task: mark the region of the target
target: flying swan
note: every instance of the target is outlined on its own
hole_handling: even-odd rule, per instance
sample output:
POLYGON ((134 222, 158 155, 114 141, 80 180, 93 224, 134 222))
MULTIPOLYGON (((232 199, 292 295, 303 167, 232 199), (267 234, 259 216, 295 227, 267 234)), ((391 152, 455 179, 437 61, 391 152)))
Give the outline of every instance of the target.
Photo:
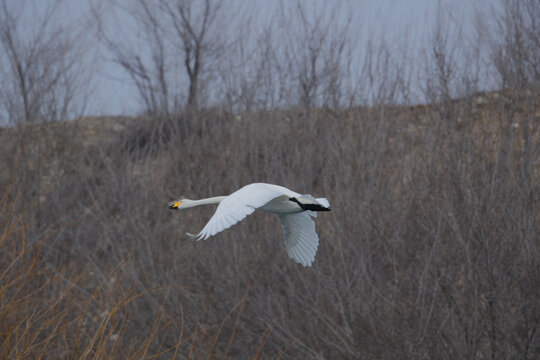
POLYGON ((277 214, 284 232, 286 250, 289 257, 304 266, 310 266, 314 260, 319 241, 312 218, 317 216, 316 211, 330 211, 330 204, 326 198, 315 198, 310 195, 302 195, 281 186, 263 183, 253 183, 247 185, 227 196, 220 196, 197 200, 182 199, 174 201, 169 204, 169 209, 186 209, 202 205, 209 205, 218 204, 216 212, 198 234, 187 233, 188 236, 194 237, 198 240, 206 239, 230 227, 243 219, 258 209, 272 213, 277 214))

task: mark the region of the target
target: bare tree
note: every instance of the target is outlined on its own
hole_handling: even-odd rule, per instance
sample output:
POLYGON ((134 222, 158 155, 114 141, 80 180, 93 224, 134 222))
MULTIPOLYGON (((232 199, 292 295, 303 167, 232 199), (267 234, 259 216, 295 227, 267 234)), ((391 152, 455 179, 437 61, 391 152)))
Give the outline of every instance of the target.
POLYGON ((121 27, 122 22, 116 19, 114 28, 110 30, 106 28, 105 23, 113 22, 105 18, 102 13, 103 9, 93 8, 94 14, 99 24, 99 38, 113 54, 113 60, 123 68, 136 86, 139 95, 144 104, 145 112, 156 114, 168 114, 171 110, 175 100, 170 95, 172 91, 171 87, 175 87, 174 78, 170 79, 170 68, 174 65, 170 64, 170 54, 161 14, 151 2, 143 0, 137 0, 136 6, 127 8, 121 7, 121 11, 127 13, 134 24, 127 24, 134 26, 135 30, 140 29, 142 33, 140 41, 143 45, 133 43, 129 34, 133 32, 131 28, 126 29, 121 27), (114 38, 110 33, 115 33, 114 38))
POLYGON ((460 79, 460 66, 463 65, 459 62, 460 56, 460 43, 464 41, 461 31, 463 24, 463 19, 454 19, 453 15, 445 5, 439 2, 437 8, 436 19, 433 24, 433 29, 426 49, 424 49, 426 62, 425 75, 425 93, 427 102, 444 102, 449 104, 450 100, 454 99, 458 96, 457 85, 460 79))
POLYGON ((503 0, 503 12, 496 15, 496 28, 491 39, 492 47, 492 58, 500 78, 502 87, 519 87, 525 85, 540 88, 540 3, 536 0, 519 0, 515 1, 503 0))
POLYGON ((228 43, 225 56, 221 57, 218 64, 219 86, 221 92, 218 97, 233 111, 249 111, 262 108, 272 107, 275 103, 275 86, 279 81, 273 70, 275 51, 275 34, 276 26, 272 23, 276 16, 271 16, 267 23, 258 22, 256 27, 252 8, 245 7, 238 10, 239 18, 233 28, 234 41, 228 43))
POLYGON ((48 2, 39 17, 30 10, 27 2, 8 2, 4 0, 0 4, 0 62, 3 68, 0 93, 1 104, 8 118, 8 122, 14 124, 22 122, 39 122, 55 120, 64 120, 79 114, 88 94, 88 79, 90 63, 83 61, 85 52, 85 40, 81 31, 81 24, 58 23, 58 13, 63 1, 57 0, 48 2))
MULTIPOLYGON (((100 20, 100 38, 112 53, 115 61, 125 70, 137 88, 139 95, 143 101, 147 112, 159 114, 168 114, 183 106, 198 107, 200 96, 206 85, 205 75, 211 71, 213 62, 218 60, 220 52, 225 46, 220 34, 226 24, 223 20, 225 12, 221 1, 206 0, 202 3, 182 0, 171 1, 161 0, 138 0, 134 8, 118 6, 121 12, 127 14, 131 23, 123 26, 141 30, 142 35, 138 43, 129 40, 130 36, 124 33, 130 30, 122 29, 121 20, 108 30, 105 25, 106 21, 100 20)), ((98 19, 102 18, 99 10, 95 10, 98 19)))
POLYGON ((216 36, 218 31, 218 17, 222 11, 222 0, 204 0, 204 4, 200 5, 195 2, 187 0, 176 0, 171 6, 170 1, 164 0, 160 0, 161 6, 168 14, 177 36, 175 40, 179 40, 184 60, 184 66, 189 79, 189 87, 187 103, 189 107, 197 107, 201 84, 201 78, 206 66, 209 62, 218 58, 222 45, 216 36))
POLYGON ((341 81, 347 76, 346 71, 354 43, 349 32, 354 13, 350 8, 345 14, 342 7, 332 5, 317 10, 307 7, 302 1, 297 1, 292 5, 286 6, 282 1, 280 9, 280 17, 281 37, 283 42, 276 65, 279 73, 283 67, 289 79, 283 86, 283 93, 290 92, 289 88, 297 89, 297 98, 300 105, 307 107, 320 105, 324 103, 335 105, 339 103, 339 94, 342 88, 341 81))

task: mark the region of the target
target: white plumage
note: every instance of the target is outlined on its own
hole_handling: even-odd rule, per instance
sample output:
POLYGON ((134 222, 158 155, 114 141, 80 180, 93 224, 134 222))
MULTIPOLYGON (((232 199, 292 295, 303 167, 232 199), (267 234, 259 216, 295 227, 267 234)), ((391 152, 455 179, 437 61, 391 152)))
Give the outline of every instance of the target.
POLYGON ((315 211, 330 211, 330 204, 326 198, 314 198, 310 195, 302 195, 281 186, 262 183, 254 183, 245 186, 229 195, 198 200, 184 199, 172 202, 168 207, 172 209, 185 209, 201 205, 219 204, 214 215, 197 235, 187 234, 198 239, 206 239, 230 227, 245 218, 257 209, 277 214, 283 229, 286 249, 290 258, 305 266, 310 266, 314 260, 319 241, 312 218, 317 216, 315 211))

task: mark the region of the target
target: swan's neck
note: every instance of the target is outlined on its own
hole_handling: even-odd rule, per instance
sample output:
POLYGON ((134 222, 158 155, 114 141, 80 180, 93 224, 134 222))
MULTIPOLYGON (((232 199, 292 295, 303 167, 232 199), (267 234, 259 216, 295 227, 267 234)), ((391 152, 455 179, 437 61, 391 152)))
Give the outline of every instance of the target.
POLYGON ((219 197, 214 197, 197 200, 192 200, 190 204, 192 208, 193 207, 203 205, 213 205, 218 204, 227 196, 217 196, 219 197))

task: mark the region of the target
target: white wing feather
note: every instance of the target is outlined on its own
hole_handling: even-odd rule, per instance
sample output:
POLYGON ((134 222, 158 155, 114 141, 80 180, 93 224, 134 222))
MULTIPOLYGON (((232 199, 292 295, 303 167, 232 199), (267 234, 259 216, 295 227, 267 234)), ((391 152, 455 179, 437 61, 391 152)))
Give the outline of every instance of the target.
POLYGON ((316 254, 319 242, 318 236, 315 230, 315 225, 310 216, 312 211, 293 214, 282 214, 278 215, 279 219, 284 231, 285 245, 289 257, 304 266, 311 266, 316 254))
POLYGON ((201 231, 195 235, 187 233, 188 236, 197 237, 197 240, 206 239, 230 227, 243 219, 252 213, 258 208, 263 206, 270 201, 277 197, 285 195, 290 197, 299 195, 298 194, 280 186, 269 184, 255 183, 247 185, 231 194, 221 201, 217 208, 215 213, 201 231))
POLYGON ((327 208, 331 207, 330 206, 330 205, 329 201, 325 198, 316 198, 317 201, 322 205, 327 208))

